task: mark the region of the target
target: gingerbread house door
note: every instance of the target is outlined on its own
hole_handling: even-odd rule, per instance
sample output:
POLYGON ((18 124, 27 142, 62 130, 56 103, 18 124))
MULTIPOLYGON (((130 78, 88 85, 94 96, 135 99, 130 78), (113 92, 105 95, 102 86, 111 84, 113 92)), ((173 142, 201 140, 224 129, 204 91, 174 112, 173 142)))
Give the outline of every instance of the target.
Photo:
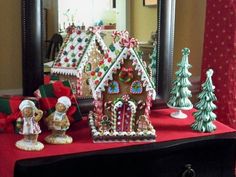
POLYGON ((116 118, 116 131, 119 132, 128 132, 132 131, 133 127, 132 128, 132 123, 135 111, 134 103, 133 105, 131 102, 132 101, 126 102, 119 101, 115 106, 116 118))

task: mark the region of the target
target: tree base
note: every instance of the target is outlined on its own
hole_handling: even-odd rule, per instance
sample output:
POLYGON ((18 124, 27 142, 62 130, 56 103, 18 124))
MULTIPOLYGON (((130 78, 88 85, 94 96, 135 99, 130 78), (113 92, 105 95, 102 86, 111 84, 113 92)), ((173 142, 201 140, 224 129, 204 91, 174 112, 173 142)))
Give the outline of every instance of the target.
POLYGON ((170 116, 177 119, 183 119, 187 118, 187 115, 180 110, 177 111, 172 113, 171 112, 170 116))

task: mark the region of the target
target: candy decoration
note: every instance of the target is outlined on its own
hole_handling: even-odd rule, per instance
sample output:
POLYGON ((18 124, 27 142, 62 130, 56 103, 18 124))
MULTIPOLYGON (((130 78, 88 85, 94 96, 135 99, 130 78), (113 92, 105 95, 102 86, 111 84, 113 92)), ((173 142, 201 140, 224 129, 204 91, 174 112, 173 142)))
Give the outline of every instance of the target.
POLYGON ((77 77, 77 86, 76 84, 77 88, 76 91, 77 89, 77 94, 80 95, 82 95, 82 88, 81 90, 82 79, 79 77, 77 77))
POLYGON ((68 62, 69 60, 70 59, 66 58, 65 57, 64 62, 68 62))
POLYGON ((101 126, 99 130, 103 132, 110 131, 112 124, 111 120, 105 115, 103 116, 102 116, 100 124, 101 126))
POLYGON ((115 51, 115 47, 112 43, 109 47, 109 48, 113 53, 115 51))
POLYGON ((147 116, 149 116, 150 110, 152 103, 151 101, 152 99, 151 95, 148 95, 146 99, 146 103, 145 114, 147 116))
POLYGON ((138 104, 138 107, 140 110, 144 108, 146 104, 144 104, 146 103, 141 100, 139 100, 137 104, 138 104))
MULTIPOLYGON (((81 40, 83 39, 79 38, 76 40, 80 43, 83 41, 81 40)), ((87 39, 87 38, 86 37, 86 39, 87 39)))
POLYGON ((113 105, 112 102, 113 101, 107 101, 109 102, 105 102, 104 105, 104 106, 106 110, 111 110, 113 105))
POLYGON ((83 50, 83 48, 84 47, 80 46, 79 45, 78 50, 83 50))
POLYGON ((127 38, 122 38, 120 42, 122 46, 129 48, 133 48, 138 46, 138 43, 136 39, 134 38, 129 38, 131 37, 127 38))
POLYGON ((66 56, 68 53, 67 51, 64 51, 63 54, 64 55, 66 56))
POLYGON ((77 55, 74 53, 72 53, 71 56, 73 58, 77 55))
POLYGON ((75 47, 72 45, 70 47, 71 50, 74 50, 75 47))

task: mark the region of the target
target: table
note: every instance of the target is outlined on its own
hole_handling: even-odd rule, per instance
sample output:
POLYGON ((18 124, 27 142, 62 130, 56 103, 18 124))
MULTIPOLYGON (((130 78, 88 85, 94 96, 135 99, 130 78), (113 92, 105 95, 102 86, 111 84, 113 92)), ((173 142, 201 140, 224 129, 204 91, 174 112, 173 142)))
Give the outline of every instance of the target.
MULTIPOLYGON (((211 177, 211 176, 234 177, 234 171, 236 148, 236 131, 219 122, 215 122, 217 129, 214 133, 199 133, 191 130, 190 125, 194 120, 191 115, 193 111, 188 111, 188 118, 183 120, 174 119, 169 117, 170 109, 164 109, 160 110, 153 110, 151 114, 151 120, 157 132, 157 142, 152 143, 148 142, 116 143, 93 143, 91 137, 86 119, 71 126, 70 134, 74 139, 74 143, 67 145, 49 145, 45 144, 45 150, 38 152, 27 152, 16 149, 14 145, 17 140, 21 138, 21 135, 5 134, 0 134, 0 171, 0 177, 16 177, 47 177, 94 176, 98 177, 101 176, 144 176, 173 177, 181 176, 185 169, 185 165, 191 164, 198 176, 211 177)), ((43 142, 43 138, 48 134, 47 132, 40 135, 39 140, 43 142)))

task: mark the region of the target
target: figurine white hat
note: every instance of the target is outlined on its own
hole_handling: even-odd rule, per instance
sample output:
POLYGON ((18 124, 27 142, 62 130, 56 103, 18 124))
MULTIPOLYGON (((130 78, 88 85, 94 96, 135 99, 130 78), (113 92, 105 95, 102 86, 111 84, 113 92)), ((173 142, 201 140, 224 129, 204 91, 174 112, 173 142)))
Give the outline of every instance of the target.
POLYGON ((71 101, 67 96, 63 96, 59 98, 58 98, 57 102, 62 104, 65 105, 66 108, 68 109, 71 105, 71 101))
POLYGON ((27 107, 32 107, 35 111, 36 109, 36 107, 33 101, 28 100, 24 100, 20 103, 19 108, 22 112, 23 110, 23 109, 27 107))

